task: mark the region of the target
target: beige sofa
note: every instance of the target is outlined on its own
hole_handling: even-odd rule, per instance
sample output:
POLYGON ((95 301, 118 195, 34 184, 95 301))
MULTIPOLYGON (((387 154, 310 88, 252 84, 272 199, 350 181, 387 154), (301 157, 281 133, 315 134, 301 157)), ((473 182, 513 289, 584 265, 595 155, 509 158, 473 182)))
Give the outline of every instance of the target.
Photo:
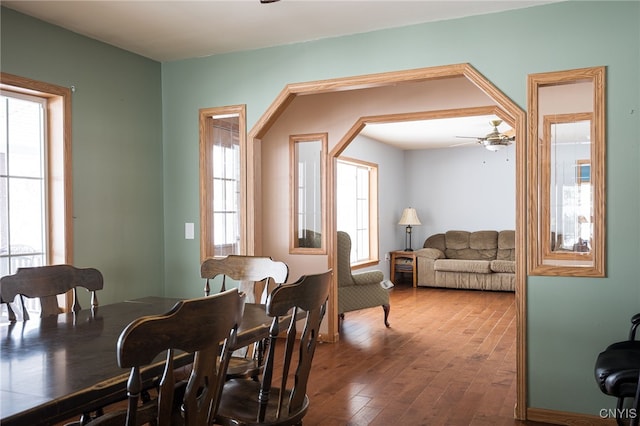
POLYGON ((430 236, 425 242, 422 249, 416 250, 417 267, 418 273, 417 286, 486 290, 509 291, 515 291, 515 231, 511 230, 496 231, 490 230, 473 232, 452 230, 430 236))

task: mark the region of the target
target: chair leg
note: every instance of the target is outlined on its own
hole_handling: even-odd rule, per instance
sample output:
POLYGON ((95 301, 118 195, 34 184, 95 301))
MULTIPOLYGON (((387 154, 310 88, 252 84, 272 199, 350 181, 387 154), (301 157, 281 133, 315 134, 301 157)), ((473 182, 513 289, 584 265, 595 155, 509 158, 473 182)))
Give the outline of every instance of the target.
POLYGON ((617 399, 616 412, 616 424, 619 426, 624 426, 624 423, 622 418, 621 415, 624 404, 624 397, 620 397, 617 399))
POLYGON ((390 305, 388 304, 384 304, 386 305, 382 305, 382 307, 384 311, 384 323, 387 328, 391 326, 390 325, 388 321, 388 318, 390 310, 390 305))

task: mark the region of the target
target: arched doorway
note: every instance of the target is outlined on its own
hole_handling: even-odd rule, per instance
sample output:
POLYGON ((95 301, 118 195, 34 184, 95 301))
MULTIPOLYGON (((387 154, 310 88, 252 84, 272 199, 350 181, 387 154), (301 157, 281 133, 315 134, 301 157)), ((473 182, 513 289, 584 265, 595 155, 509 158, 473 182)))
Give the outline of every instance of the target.
MULTIPOLYGON (((516 144, 516 295, 516 333, 517 357, 516 361, 517 389, 516 417, 522 419, 526 418, 526 360, 525 355, 526 321, 525 310, 526 300, 525 223, 526 216, 525 165, 526 143, 525 112, 521 109, 472 67, 468 63, 448 66, 427 68, 287 85, 249 133, 247 151, 247 183, 247 232, 251 239, 247 242, 248 253, 260 254, 262 247, 262 225, 258 222, 261 190, 259 179, 261 143, 272 127, 277 126, 280 117, 294 101, 304 98, 307 103, 312 102, 311 94, 320 96, 338 92, 345 100, 352 91, 354 95, 361 95, 368 90, 378 90, 382 88, 390 94, 405 91, 410 84, 429 83, 433 89, 454 79, 463 80, 484 96, 496 109, 496 114, 515 129, 516 141, 523 141, 516 144)), ((334 267, 336 247, 335 235, 336 231, 335 180, 335 159, 368 122, 380 117, 367 111, 361 111, 356 118, 349 121, 351 127, 335 131, 342 136, 330 146, 327 168, 327 248, 326 264, 330 268, 334 267)), ((331 291, 328 315, 328 339, 337 340, 336 291, 331 291)), ((399 114, 419 113, 434 109, 426 102, 416 110, 415 104, 400 110, 399 114)))

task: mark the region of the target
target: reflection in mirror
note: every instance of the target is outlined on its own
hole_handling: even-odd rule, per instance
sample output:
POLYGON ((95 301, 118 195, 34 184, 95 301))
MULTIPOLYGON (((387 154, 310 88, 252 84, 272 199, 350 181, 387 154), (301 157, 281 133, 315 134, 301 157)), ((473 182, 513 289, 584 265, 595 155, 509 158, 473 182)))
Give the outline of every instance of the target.
POLYGON ((604 155, 605 151, 604 130, 604 67, 529 75, 530 157, 537 166, 529 168, 531 217, 529 266, 531 275, 604 276, 604 155))
POLYGON ((545 253, 545 257, 555 256, 571 259, 576 257, 565 255, 579 253, 578 259, 591 260, 593 233, 592 221, 593 215, 593 193, 590 180, 590 140, 591 114, 575 114, 567 116, 559 115, 545 118, 545 151, 548 155, 549 166, 553 165, 549 174, 543 172, 543 178, 549 177, 549 182, 543 181, 542 188, 550 192, 547 197, 550 202, 549 216, 543 218, 543 228, 546 236, 550 239, 549 252, 545 253))
POLYGON ((325 161, 327 149, 327 134, 310 134, 308 135, 295 135, 290 137, 291 180, 291 210, 290 253, 326 254, 324 225, 325 183, 325 161))

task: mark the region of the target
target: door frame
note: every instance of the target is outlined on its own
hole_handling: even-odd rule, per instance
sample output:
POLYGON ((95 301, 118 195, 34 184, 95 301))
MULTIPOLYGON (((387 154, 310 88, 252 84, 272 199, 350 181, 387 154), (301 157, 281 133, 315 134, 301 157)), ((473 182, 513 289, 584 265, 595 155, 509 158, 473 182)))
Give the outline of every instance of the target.
MULTIPOLYGON (((263 137, 297 96, 380 87, 454 77, 465 77, 491 99, 495 103, 497 115, 514 128, 517 142, 515 146, 516 154, 516 271, 515 299, 516 303, 516 372, 517 392, 514 413, 516 419, 526 419, 527 406, 526 321, 526 147, 526 112, 510 99, 468 63, 456 64, 309 82, 289 84, 284 88, 249 132, 247 140, 247 237, 247 254, 256 254, 256 249, 261 246, 261 237, 257 231, 256 221, 260 214, 261 202, 260 177, 260 144, 263 137)), ((355 123, 350 130, 329 153, 327 175, 327 226, 328 268, 334 268, 336 247, 335 159, 368 122, 364 117, 355 123)), ((337 301, 337 278, 334 274, 330 295, 328 317, 329 338, 335 342, 338 338, 337 301)))

